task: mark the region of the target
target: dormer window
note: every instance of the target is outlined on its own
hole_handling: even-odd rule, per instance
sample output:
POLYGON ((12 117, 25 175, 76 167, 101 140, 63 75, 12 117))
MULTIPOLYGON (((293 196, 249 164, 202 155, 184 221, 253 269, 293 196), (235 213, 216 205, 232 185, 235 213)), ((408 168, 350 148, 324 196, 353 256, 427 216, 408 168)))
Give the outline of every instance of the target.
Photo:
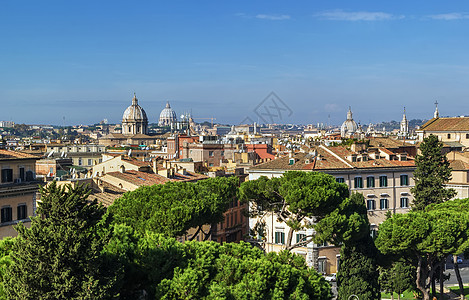
POLYGON ((293 165, 295 163, 295 159, 294 158, 290 158, 289 161, 289 165, 293 165))

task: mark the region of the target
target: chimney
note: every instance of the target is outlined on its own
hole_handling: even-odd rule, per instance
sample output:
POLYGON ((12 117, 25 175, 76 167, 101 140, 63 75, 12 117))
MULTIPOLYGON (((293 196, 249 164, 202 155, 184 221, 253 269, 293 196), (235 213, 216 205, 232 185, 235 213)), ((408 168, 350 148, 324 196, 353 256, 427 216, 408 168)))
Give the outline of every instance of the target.
POLYGON ((104 186, 103 181, 98 179, 98 187, 101 193, 104 193, 105 191, 105 190, 104 186))
POLYGON ((157 160, 155 157, 153 160, 153 171, 156 175, 158 173, 157 160))

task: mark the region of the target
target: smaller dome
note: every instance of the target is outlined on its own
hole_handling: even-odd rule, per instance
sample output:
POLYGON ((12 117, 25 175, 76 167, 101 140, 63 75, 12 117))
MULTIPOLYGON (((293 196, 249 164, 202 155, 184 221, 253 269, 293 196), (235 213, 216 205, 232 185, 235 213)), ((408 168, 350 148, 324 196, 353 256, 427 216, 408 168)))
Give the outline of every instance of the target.
POLYGON ((158 123, 159 126, 167 126, 177 121, 176 113, 172 110, 170 105, 168 101, 164 109, 161 111, 158 123))
POLYGON ((352 116, 352 112, 350 107, 349 106, 349 110, 347 113, 347 119, 343 123, 341 126, 341 136, 344 137, 348 135, 350 135, 356 132, 358 128, 358 127, 357 123, 353 120, 352 116))
POLYGON ((123 118, 123 122, 142 121, 148 121, 148 119, 146 113, 142 107, 138 105, 138 98, 137 100, 135 93, 134 96, 132 100, 132 105, 131 105, 124 111, 123 118))

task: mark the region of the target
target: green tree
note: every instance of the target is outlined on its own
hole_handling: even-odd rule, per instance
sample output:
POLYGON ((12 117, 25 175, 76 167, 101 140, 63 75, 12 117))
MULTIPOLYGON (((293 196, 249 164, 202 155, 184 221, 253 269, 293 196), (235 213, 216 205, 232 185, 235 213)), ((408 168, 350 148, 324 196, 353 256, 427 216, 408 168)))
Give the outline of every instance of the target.
POLYGON ((136 299, 145 295, 150 299, 308 299, 331 299, 330 287, 323 277, 313 270, 307 268, 302 257, 287 252, 266 254, 260 250, 246 243, 232 243, 198 242, 194 241, 182 243, 157 233, 135 234, 130 226, 120 224, 115 227, 116 231, 106 251, 114 256, 121 257, 125 267, 124 285, 120 293, 122 299, 136 299))
POLYGON ((370 225, 367 216, 367 210, 365 206, 365 202, 362 194, 353 193, 350 198, 346 198, 335 210, 327 215, 316 224, 314 228, 317 233, 315 240, 321 243, 327 241, 341 246, 340 257, 340 267, 337 275, 338 295, 338 299, 348 300, 351 295, 356 295, 361 299, 380 299, 380 287, 378 282, 377 261, 377 250, 371 237, 370 232, 370 225))
POLYGON ((10 254, 16 239, 14 238, 7 237, 0 241, 0 299, 5 300, 3 299, 8 299, 6 294, 5 291, 5 276, 6 272, 10 265, 11 265, 12 261, 10 254))
POLYGON ((296 247, 304 246, 312 241, 312 236, 308 236, 297 243, 292 243, 294 231, 298 231, 311 227, 309 218, 315 217, 316 222, 335 210, 349 194, 348 187, 344 184, 337 183, 334 177, 323 173, 294 171, 284 172, 283 177, 277 178, 273 178, 261 177, 256 180, 244 182, 240 188, 240 200, 250 203, 250 217, 257 218, 259 225, 255 228, 263 228, 261 224, 267 214, 272 214, 280 220, 284 222, 289 228, 286 243, 286 249, 290 250, 296 247))
POLYGON ((414 172, 415 186, 411 190, 414 197, 412 205, 412 210, 423 210, 429 205, 435 203, 441 203, 454 197, 456 193, 454 189, 448 189, 444 186, 451 178, 451 169, 448 161, 446 157, 442 152, 443 145, 434 134, 429 136, 430 137, 425 138, 419 148, 421 152, 415 159, 416 170, 414 172))
MULTIPOLYGON (((453 198, 456 194, 455 189, 449 189, 444 186, 451 178, 451 169, 448 161, 446 157, 442 152, 443 145, 434 134, 424 139, 423 143, 419 147, 421 154, 417 155, 415 159, 416 169, 414 173, 415 186, 410 190, 413 194, 414 198, 412 205, 412 210, 424 210, 428 205, 436 203, 441 203, 453 198)), ((433 288, 431 292, 435 293, 435 281, 438 275, 440 278, 440 289, 443 289, 443 271, 438 274, 434 274, 432 281, 433 288)), ((435 262, 435 264, 443 264, 444 257, 441 262, 435 262)))
MULTIPOLYGON (((107 210, 113 217, 116 224, 122 223, 131 227, 137 232, 142 235, 148 231, 163 234, 169 237, 183 236, 191 228, 198 228, 198 233, 204 224, 215 224, 223 220, 223 214, 227 209, 230 202, 235 199, 239 183, 237 177, 223 178, 219 177, 199 181, 195 183, 189 182, 169 182, 165 184, 141 187, 134 191, 125 193, 122 197, 118 199, 107 210)), ((210 236, 210 232, 204 232, 206 239, 210 236)))
POLYGON ((376 244, 379 250, 386 255, 397 255, 405 259, 410 263, 417 262, 416 275, 416 286, 422 293, 425 300, 430 299, 430 291, 431 279, 443 258, 451 254, 458 253, 462 253, 469 248, 469 216, 466 212, 469 206, 469 199, 459 199, 436 205, 431 205, 424 211, 412 211, 406 214, 396 214, 381 224, 376 244))
POLYGON ((379 282, 382 290, 391 293, 396 292, 398 295, 398 299, 400 299, 400 295, 407 290, 412 291, 416 290, 415 280, 415 276, 416 268, 412 265, 405 261, 401 260, 396 260, 398 261, 393 262, 388 266, 380 266, 379 271, 379 282))
POLYGON ((110 298, 117 293, 118 272, 115 265, 107 256, 103 255, 103 250, 109 239, 106 233, 107 223, 102 217, 106 209, 95 201, 88 201, 89 191, 83 186, 72 187, 71 185, 60 187, 54 182, 44 188, 40 187, 41 199, 37 212, 38 216, 32 218, 31 227, 27 229, 21 222, 16 228, 18 235, 10 254, 13 262, 7 269, 6 274, 5 289, 9 299, 97 299, 110 298))

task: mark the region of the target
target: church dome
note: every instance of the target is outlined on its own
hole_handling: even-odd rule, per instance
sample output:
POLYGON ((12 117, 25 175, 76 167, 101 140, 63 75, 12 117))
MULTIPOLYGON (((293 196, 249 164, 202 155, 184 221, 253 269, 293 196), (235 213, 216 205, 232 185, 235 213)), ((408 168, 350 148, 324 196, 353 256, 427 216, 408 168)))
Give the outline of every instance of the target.
POLYGON ((347 119, 345 120, 341 126, 341 136, 344 137, 349 136, 357 131, 358 127, 357 123, 354 120, 353 121, 351 108, 349 108, 349 110, 347 113, 347 119))
POLYGON ((159 126, 167 126, 177 121, 176 113, 172 110, 170 105, 168 101, 164 109, 161 111, 158 123, 159 126))
POLYGON ((142 107, 138 105, 138 100, 134 93, 134 96, 132 100, 132 105, 131 105, 124 111, 123 118, 123 122, 142 121, 148 121, 148 119, 146 113, 142 107))

